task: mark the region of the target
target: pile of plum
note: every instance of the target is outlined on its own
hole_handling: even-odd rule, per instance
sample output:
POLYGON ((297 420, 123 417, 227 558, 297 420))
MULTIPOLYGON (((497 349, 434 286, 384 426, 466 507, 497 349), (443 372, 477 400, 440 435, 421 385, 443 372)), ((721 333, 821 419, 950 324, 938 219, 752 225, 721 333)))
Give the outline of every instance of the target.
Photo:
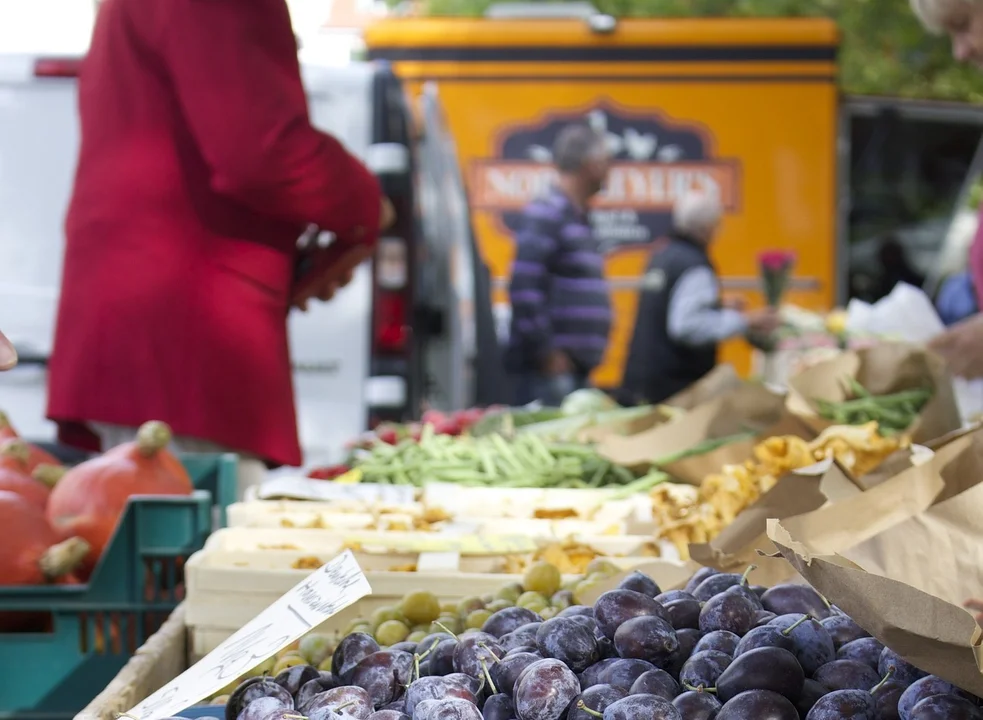
POLYGON ((335 649, 329 673, 302 664, 288 668, 274 678, 250 677, 234 691, 224 707, 228 720, 665 720, 983 720, 980 700, 939 678, 925 674, 877 641, 809 586, 786 584, 767 589, 749 585, 745 576, 703 569, 681 590, 662 591, 648 576, 635 572, 590 606, 572 605, 546 621, 531 609, 515 606, 494 612, 480 629, 458 635, 438 631, 417 642, 401 642, 383 649, 370 634, 356 632, 344 638, 335 649))

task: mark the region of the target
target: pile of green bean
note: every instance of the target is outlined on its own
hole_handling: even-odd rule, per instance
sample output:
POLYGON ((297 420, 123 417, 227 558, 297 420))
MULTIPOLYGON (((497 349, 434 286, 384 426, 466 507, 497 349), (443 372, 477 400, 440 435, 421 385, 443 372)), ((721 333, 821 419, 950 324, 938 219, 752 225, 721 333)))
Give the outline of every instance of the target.
POLYGON ((837 424, 860 425, 876 421, 882 434, 903 432, 909 428, 933 395, 931 390, 924 388, 916 388, 885 395, 874 395, 852 377, 847 380, 852 399, 839 402, 833 402, 816 399, 816 405, 820 416, 837 424))
POLYGON ((380 443, 355 460, 354 466, 362 472, 364 482, 421 486, 428 482, 444 482, 470 486, 557 488, 597 488, 615 486, 623 487, 635 482, 637 477, 628 470, 601 458, 587 445, 548 443, 533 435, 523 435, 507 441, 497 433, 480 437, 436 435, 428 425, 419 442, 406 440, 394 446, 380 443))

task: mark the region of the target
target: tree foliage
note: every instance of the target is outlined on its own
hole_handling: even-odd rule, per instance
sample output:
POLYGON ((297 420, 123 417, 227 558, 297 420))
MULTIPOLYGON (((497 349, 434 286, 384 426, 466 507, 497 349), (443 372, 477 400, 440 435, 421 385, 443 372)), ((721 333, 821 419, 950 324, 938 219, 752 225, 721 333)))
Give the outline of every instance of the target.
MULTIPOLYGON (((825 16, 835 18, 842 32, 841 62, 841 85, 847 93, 961 101, 983 101, 983 76, 978 69, 961 66, 952 59, 948 39, 928 35, 911 12, 905 0, 593 0, 600 11, 619 17, 784 17, 825 16)), ((425 0, 425 12, 430 15, 447 16, 480 16, 494 0, 425 0)))

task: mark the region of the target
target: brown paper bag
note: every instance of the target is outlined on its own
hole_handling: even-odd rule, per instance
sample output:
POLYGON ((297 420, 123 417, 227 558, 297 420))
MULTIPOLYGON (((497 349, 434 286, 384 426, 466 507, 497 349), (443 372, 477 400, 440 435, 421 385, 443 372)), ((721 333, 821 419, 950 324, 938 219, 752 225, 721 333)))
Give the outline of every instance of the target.
POLYGON ((690 387, 673 396, 663 403, 667 406, 684 410, 691 410, 723 394, 734 390, 744 384, 733 366, 729 364, 719 364, 712 371, 690 387))
POLYGON ((823 594, 872 634, 921 669, 939 675, 974 693, 983 694, 981 632, 972 617, 959 606, 966 598, 983 596, 983 520, 978 511, 983 498, 983 465, 980 461, 981 433, 977 432, 941 447, 930 462, 914 467, 868 491, 834 505, 798 517, 769 521, 768 535, 785 559, 823 594))
POLYGON ((656 427, 670 420, 663 407, 655 407, 641 416, 628 419, 616 420, 586 428, 578 434, 578 441, 586 443, 597 443, 610 436, 623 437, 636 435, 656 427))
POLYGON ((903 343, 881 343, 872 347, 856 351, 846 352, 816 365, 793 377, 789 382, 788 408, 803 419, 817 433, 834 424, 819 416, 815 399, 836 402, 842 401, 850 397, 843 381, 852 376, 873 394, 882 395, 918 387, 930 387, 935 393, 909 430, 915 443, 925 443, 958 429, 962 424, 951 380, 942 360, 923 348, 903 343))
MULTIPOLYGON (((771 490, 738 515, 734 522, 712 541, 704 544, 690 544, 689 549, 691 558, 702 565, 728 572, 743 572, 750 565, 758 565, 751 578, 753 584, 769 586, 790 580, 795 575, 790 566, 783 560, 760 556, 758 549, 773 550, 767 536, 767 523, 770 518, 787 518, 810 512, 823 506, 828 501, 822 490, 825 475, 806 475, 793 473, 780 480, 771 490)), ((843 471, 834 464, 829 473, 834 475, 843 471)))
MULTIPOLYGON (((691 448, 706 440, 722 438, 748 430, 763 431, 779 422, 786 414, 784 397, 771 391, 762 385, 748 383, 707 402, 679 417, 644 432, 628 437, 609 436, 598 443, 598 452, 612 462, 640 470, 648 469, 657 460, 691 448)), ((736 454, 738 463, 749 456, 750 447, 734 449, 720 448, 736 454)), ((718 471, 730 455, 726 455, 710 466, 718 471)))

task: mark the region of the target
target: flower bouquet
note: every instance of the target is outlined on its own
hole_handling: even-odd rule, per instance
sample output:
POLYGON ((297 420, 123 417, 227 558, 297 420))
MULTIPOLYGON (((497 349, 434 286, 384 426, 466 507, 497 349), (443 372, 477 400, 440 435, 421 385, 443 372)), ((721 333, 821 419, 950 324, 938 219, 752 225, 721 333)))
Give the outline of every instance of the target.
POLYGON ((793 252, 781 250, 768 250, 760 253, 758 259, 761 276, 762 289, 769 306, 777 309, 788 287, 796 258, 793 252))

